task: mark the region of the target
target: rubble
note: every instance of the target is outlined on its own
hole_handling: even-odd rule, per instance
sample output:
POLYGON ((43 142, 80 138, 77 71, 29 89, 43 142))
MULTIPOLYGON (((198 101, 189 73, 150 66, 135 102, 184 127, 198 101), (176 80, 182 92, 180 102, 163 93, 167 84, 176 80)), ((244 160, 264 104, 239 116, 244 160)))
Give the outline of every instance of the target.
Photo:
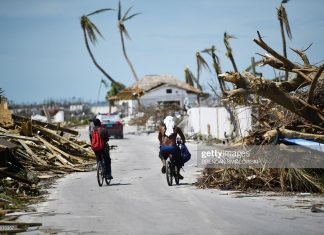
MULTIPOLYGON (((319 146, 324 143, 324 65, 310 64, 305 50, 292 49, 301 60, 302 64, 288 59, 270 47, 258 31, 258 37, 253 41, 267 53, 259 55, 263 58, 257 63, 261 66, 267 65, 278 71, 283 72, 290 77, 282 81, 280 76, 273 79, 267 79, 257 72, 250 73, 246 71, 239 73, 235 65, 235 61, 225 33, 224 40, 229 58, 233 64, 234 72, 221 73, 219 63, 214 59, 214 68, 218 68, 216 72, 222 92, 224 104, 230 104, 235 107, 241 105, 257 107, 257 112, 253 113, 254 125, 249 136, 240 140, 241 146, 254 145, 284 145, 286 139, 296 139, 311 142, 319 146)), ((202 188, 209 187, 215 187, 223 189, 232 189, 241 190, 258 189, 276 191, 324 192, 324 168, 254 168, 250 168, 236 168, 220 169, 206 168, 202 176, 198 181, 197 185, 202 188)), ((208 52, 212 51, 213 47, 205 51, 208 52)), ((213 58, 217 55, 209 53, 213 58)), ((318 153, 323 155, 323 150, 318 153)), ((233 124, 237 120, 233 119, 233 124)))
MULTIPOLYGON (((89 144, 77 140, 78 132, 74 130, 43 122, 31 120, 20 116, 12 115, 12 122, 0 123, 0 217, 2 217, 7 214, 4 218, 6 219, 9 214, 8 209, 21 210, 21 205, 23 205, 29 200, 39 200, 45 185, 49 181, 65 175, 72 172, 79 172, 90 171, 92 166, 96 163, 94 154, 89 144)), ((27 226, 14 225, 20 229, 27 226)), ((7 222, 0 219, 2 224, 7 222)))

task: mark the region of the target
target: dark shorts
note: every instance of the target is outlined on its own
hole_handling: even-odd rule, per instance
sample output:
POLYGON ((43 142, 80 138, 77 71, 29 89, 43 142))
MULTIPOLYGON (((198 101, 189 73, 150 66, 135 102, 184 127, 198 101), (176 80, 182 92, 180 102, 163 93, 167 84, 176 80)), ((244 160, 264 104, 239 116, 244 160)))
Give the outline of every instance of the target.
POLYGON ((171 154, 175 162, 175 164, 177 167, 181 167, 183 166, 183 162, 180 149, 178 146, 165 146, 161 145, 160 148, 159 157, 166 160, 168 158, 169 154, 171 154))

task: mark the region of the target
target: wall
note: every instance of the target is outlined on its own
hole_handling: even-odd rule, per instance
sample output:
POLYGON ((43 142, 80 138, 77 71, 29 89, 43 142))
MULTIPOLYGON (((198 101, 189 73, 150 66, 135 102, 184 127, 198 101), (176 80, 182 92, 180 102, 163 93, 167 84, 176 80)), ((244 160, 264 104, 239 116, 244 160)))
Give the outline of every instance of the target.
POLYGON ((181 107, 183 106, 183 102, 186 96, 187 97, 188 97, 191 104, 195 104, 194 103, 196 99, 196 95, 192 94, 188 94, 186 90, 178 88, 174 86, 167 85, 163 85, 151 90, 143 95, 140 99, 141 100, 141 104, 145 105, 156 104, 159 102, 175 101, 179 101, 181 107), (172 90, 172 93, 167 93, 168 89, 172 90))
MULTIPOLYGON (((144 106, 155 105, 159 102, 175 101, 179 101, 181 107, 183 107, 183 103, 185 98, 188 97, 189 101, 189 102, 192 106, 196 103, 197 95, 195 94, 188 94, 185 90, 178 88, 174 86, 167 85, 163 85, 151 90, 143 95, 140 99, 140 103, 144 106), (167 89, 172 89, 172 93, 166 93, 167 89)), ((119 110, 124 109, 124 112, 129 115, 133 115, 136 113, 137 101, 135 100, 121 100, 117 102, 117 104, 119 106, 119 110)))
MULTIPOLYGON (((230 135, 233 131, 233 126, 230 121, 230 115, 227 110, 223 107, 201 107, 199 108, 191 108, 188 112, 189 117, 188 124, 190 132, 196 133, 200 133, 206 135, 210 135, 215 138, 221 139, 225 139, 224 133, 226 132, 227 135, 230 135)), ((239 121, 239 127, 240 135, 244 137, 248 135, 248 131, 251 130, 251 107, 241 107, 234 110, 237 114, 239 121)))

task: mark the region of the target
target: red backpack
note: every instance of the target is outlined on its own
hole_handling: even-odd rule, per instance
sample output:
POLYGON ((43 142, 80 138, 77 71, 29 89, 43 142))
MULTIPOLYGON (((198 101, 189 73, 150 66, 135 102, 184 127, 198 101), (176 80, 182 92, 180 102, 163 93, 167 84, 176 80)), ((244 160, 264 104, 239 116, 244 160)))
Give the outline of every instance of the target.
POLYGON ((92 137, 91 144, 92 150, 96 152, 99 151, 100 151, 104 149, 104 142, 100 135, 100 128, 97 128, 92 131, 92 137))

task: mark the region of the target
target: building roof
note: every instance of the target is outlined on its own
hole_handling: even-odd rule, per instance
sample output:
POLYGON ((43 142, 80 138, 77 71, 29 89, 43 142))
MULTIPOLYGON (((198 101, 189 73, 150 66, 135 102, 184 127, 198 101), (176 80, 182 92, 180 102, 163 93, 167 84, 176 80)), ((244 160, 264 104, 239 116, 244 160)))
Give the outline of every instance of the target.
POLYGON ((174 86, 178 88, 186 90, 188 93, 192 93, 199 94, 203 92, 199 89, 194 87, 184 82, 179 80, 172 76, 168 75, 146 75, 138 81, 129 87, 125 88, 125 89, 115 96, 110 98, 110 100, 124 100, 131 99, 142 96, 143 95, 147 92, 162 85, 169 85, 174 86))

